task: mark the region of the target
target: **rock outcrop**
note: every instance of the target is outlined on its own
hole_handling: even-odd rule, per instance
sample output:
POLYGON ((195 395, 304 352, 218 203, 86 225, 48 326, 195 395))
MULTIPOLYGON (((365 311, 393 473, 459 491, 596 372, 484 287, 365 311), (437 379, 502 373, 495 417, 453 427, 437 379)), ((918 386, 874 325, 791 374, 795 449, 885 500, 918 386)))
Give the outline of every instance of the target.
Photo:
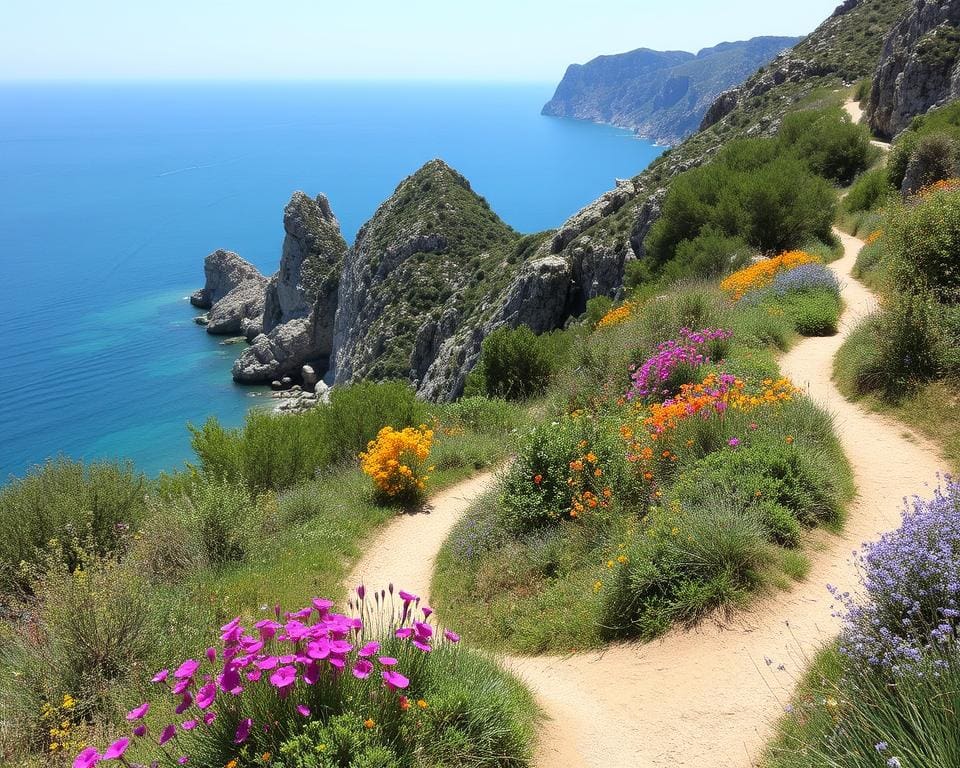
POLYGON ((913 117, 960 97, 960 0, 912 0, 910 12, 890 32, 886 38, 873 85, 868 116, 871 128, 879 135, 891 138, 908 126, 913 117))
POLYGON ((250 280, 264 280, 258 269, 234 252, 222 249, 218 249, 207 256, 204 261, 205 285, 189 297, 192 305, 202 309, 209 309, 217 302, 223 298, 233 289, 250 280))
POLYGON ((254 266, 233 252, 221 249, 209 254, 204 261, 205 286, 190 297, 191 303, 197 307, 210 310, 206 316, 204 324, 209 334, 236 334, 242 332, 245 323, 256 322, 263 315, 264 301, 264 291, 267 281, 254 266))
POLYGON ((781 52, 798 42, 799 38, 759 37, 751 40, 717 45, 695 54, 681 51, 664 52, 640 49, 623 54, 600 56, 584 65, 574 64, 569 67, 554 96, 543 108, 544 115, 579 118, 629 128, 646 138, 663 143, 676 143, 697 130, 703 116, 719 94, 742 81, 781 52))
POLYGON ((302 192, 295 192, 284 211, 284 239, 279 270, 265 286, 261 327, 249 322, 243 329, 252 343, 233 364, 233 376, 237 381, 249 383, 265 382, 290 373, 298 373, 304 364, 320 361, 324 370, 332 351, 334 317, 336 312, 339 277, 347 250, 339 225, 324 195, 312 199, 302 192))

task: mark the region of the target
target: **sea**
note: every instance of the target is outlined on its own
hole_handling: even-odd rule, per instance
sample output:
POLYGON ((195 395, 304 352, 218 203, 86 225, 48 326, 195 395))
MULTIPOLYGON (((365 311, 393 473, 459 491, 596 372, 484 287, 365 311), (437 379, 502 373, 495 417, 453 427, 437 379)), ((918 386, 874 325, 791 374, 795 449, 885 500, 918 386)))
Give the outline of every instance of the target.
POLYGON ((506 222, 524 233, 553 228, 615 183, 644 169, 662 150, 621 129, 538 114, 553 92, 551 84, 412 83, 343 83, 60 83, 0 85, 0 483, 52 457, 129 460, 149 475, 180 468, 191 456, 189 428, 213 416, 229 427, 241 424, 247 410, 267 402, 264 389, 233 384, 229 371, 242 346, 224 344, 195 324, 187 296, 203 284, 203 256, 217 248, 233 249, 268 275, 276 270, 283 236, 282 211, 293 190, 327 194, 348 242, 401 180, 432 158, 440 157, 464 174, 506 222))

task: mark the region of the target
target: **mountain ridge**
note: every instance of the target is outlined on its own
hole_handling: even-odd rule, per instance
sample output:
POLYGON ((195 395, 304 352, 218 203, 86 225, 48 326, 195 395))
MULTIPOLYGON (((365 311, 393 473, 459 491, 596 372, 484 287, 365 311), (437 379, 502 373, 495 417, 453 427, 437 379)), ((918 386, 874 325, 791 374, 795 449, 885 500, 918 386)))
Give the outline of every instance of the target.
POLYGON ((552 98, 541 110, 544 115, 588 120, 631 129, 646 138, 662 143, 676 143, 697 130, 704 113, 721 92, 739 83, 779 53, 797 43, 802 38, 764 36, 742 41, 722 42, 694 53, 685 51, 660 51, 642 47, 621 54, 603 54, 584 64, 570 64, 552 98))

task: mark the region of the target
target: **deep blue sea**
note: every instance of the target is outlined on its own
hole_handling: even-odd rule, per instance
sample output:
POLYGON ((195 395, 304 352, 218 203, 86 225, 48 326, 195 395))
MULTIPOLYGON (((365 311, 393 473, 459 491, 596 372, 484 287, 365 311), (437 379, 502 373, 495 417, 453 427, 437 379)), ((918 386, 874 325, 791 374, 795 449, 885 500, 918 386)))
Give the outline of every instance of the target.
POLYGON ((177 467, 190 457, 188 422, 199 424, 212 415, 235 426, 263 391, 233 385, 228 371, 240 347, 223 345, 196 325, 186 295, 203 284, 203 256, 219 247, 233 249, 269 274, 276 270, 282 239, 282 209, 294 190, 327 193, 348 241, 401 180, 431 158, 441 157, 462 172, 508 224, 526 233, 551 228, 613 185, 614 178, 633 175, 647 166, 660 150, 618 129, 539 116, 540 106, 551 96, 552 85, 403 84, 213 84, 85 85, 0 85, 0 481, 52 456, 129 458, 148 474, 177 467))

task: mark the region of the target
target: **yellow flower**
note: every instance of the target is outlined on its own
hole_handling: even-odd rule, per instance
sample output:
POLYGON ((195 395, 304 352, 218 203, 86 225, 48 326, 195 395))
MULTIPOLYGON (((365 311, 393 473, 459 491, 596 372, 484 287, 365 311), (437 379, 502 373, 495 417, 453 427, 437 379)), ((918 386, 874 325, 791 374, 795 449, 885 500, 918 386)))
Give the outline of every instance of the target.
POLYGON ((423 699, 418 699, 417 701, 417 705, 420 709, 424 709, 428 708, 428 703, 423 699))
POLYGON ((371 718, 367 718, 369 719, 364 720, 364 724, 365 728, 370 729, 372 729, 376 725, 375 721, 371 718))
POLYGON ((595 593, 600 591, 602 589, 603 585, 602 581, 598 580, 594 583, 593 588, 595 593))

